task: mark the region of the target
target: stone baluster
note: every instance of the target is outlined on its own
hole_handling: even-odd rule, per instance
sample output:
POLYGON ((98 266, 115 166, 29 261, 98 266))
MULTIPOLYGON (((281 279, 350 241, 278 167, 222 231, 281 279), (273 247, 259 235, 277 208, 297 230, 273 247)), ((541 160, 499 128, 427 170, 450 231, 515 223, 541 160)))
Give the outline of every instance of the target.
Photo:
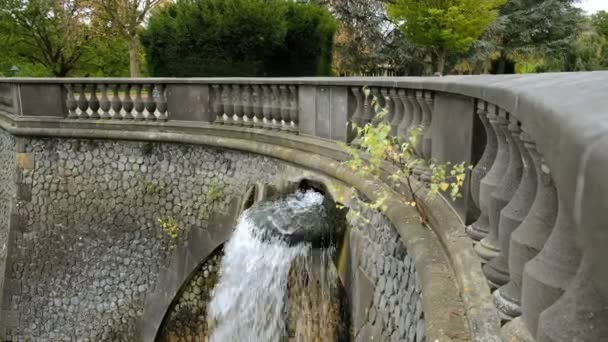
POLYGON ((88 105, 91 112, 89 117, 93 119, 99 119, 100 117, 98 112, 100 105, 99 100, 97 96, 97 84, 93 83, 91 85, 90 83, 91 90, 91 94, 89 98, 88 105))
POLYGON ((158 115, 157 119, 162 121, 166 121, 168 119, 167 116, 167 100, 165 88, 165 85, 161 84, 160 84, 156 86, 158 94, 158 98, 156 100, 156 105, 158 113, 158 115))
POLYGON ((89 106, 87 97, 86 96, 86 85, 84 84, 79 84, 79 96, 77 101, 79 110, 80 110, 80 114, 79 118, 84 119, 88 118, 89 117, 88 110, 89 106))
POLYGON ((397 129, 397 135, 400 141, 405 141, 409 139, 408 133, 413 119, 414 113, 414 109, 409 95, 410 91, 403 89, 399 89, 398 94, 404 109, 402 119, 397 129))
POLYGON ((252 85, 252 94, 253 112, 255 119, 253 123, 253 127, 259 128, 263 127, 264 114, 263 110, 264 106, 264 100, 262 92, 262 89, 260 85, 252 85))
MULTIPOLYGON (((599 272, 606 272, 596 266, 605 269, 605 260, 595 260, 596 268, 594 269, 594 260, 589 250, 586 249, 577 272, 563 295, 551 306, 541 313, 536 338, 536 342, 601 341, 605 341, 608 336, 608 299, 602 295, 607 291, 601 281, 597 281, 599 272)), ((597 245, 602 245, 596 242, 597 245)), ((605 245, 600 247, 605 248, 605 245)))
POLYGON ((243 105, 241 95, 241 86, 237 84, 234 84, 231 86, 232 90, 232 94, 231 99, 233 102, 233 112, 227 116, 231 119, 226 124, 233 125, 241 125, 243 122, 243 105))
MULTIPOLYGON (((512 199, 521 181, 523 168, 523 165, 518 145, 520 131, 519 122, 511 114, 508 126, 503 126, 504 137, 508 146, 508 163, 504 175, 490 196, 489 211, 490 230, 488 236, 483 239, 475 246, 478 253, 484 260, 488 261, 493 258, 497 257, 500 251, 499 232, 499 228, 501 216, 501 212, 512 199)), ((490 284, 495 287, 503 284, 496 284, 490 281, 490 284)))
POLYGON ((279 87, 280 91, 280 96, 281 126, 281 130, 288 131, 288 127, 290 126, 290 114, 289 110, 290 108, 289 95, 289 91, 286 85, 282 85, 279 87))
POLYGON ((156 120, 156 102, 154 96, 154 90, 155 86, 152 84, 146 84, 145 87, 147 94, 146 100, 145 102, 145 106, 147 113, 145 117, 146 120, 156 120))
POLYGON ((370 122, 377 123, 380 118, 377 117, 377 115, 386 109, 386 102, 384 96, 383 96, 380 88, 376 87, 370 87, 371 105, 371 109, 372 107, 370 122))
POLYGON ((499 114, 496 113, 496 107, 490 106, 487 115, 489 126, 496 137, 496 155, 490 169, 480 182, 479 193, 479 199, 481 215, 479 219, 469 227, 468 231, 470 236, 481 239, 487 236, 490 230, 490 222, 489 218, 491 195, 503 176, 509 160, 509 148, 505 136, 503 128, 507 125, 506 112, 501 110, 499 114))
POLYGON ((290 131, 297 134, 299 131, 298 125, 299 121, 298 96, 298 90, 296 86, 290 84, 289 89, 290 106, 289 113, 290 122, 289 129, 290 131))
POLYGON ((422 109, 418 99, 422 97, 422 91, 418 90, 412 90, 408 92, 408 98, 412 106, 412 116, 408 131, 408 136, 410 131, 421 127, 422 121, 422 109))
POLYGON ((232 116, 234 113, 234 105, 231 94, 231 89, 230 85, 223 84, 221 87, 222 88, 221 97, 223 111, 222 116, 222 124, 230 124, 232 120, 232 116))
POLYGON ((500 213, 499 228, 499 239, 500 251, 499 255, 491 260, 484 266, 483 271, 490 282, 498 286, 506 284, 509 280, 509 269, 508 265, 511 234, 516 228, 520 226, 529 212, 534 200, 537 186, 536 181, 536 172, 530 155, 524 145, 531 143, 531 139, 526 133, 522 133, 518 136, 517 131, 513 131, 513 140, 521 154, 521 161, 523 166, 521 180, 513 197, 500 213))
POLYGON ((253 116, 254 118, 253 110, 252 89, 250 85, 241 85, 241 100, 243 116, 242 125, 249 127, 253 127, 253 116))
MULTIPOLYGON (((587 145, 576 175, 576 191, 568 194, 574 199, 574 221, 577 228, 576 237, 571 237, 571 240, 576 240, 583 250, 583 256, 574 279, 570 283, 566 291, 556 303, 541 313, 536 339, 540 342, 551 341, 605 341, 608 337, 608 268, 606 267, 608 238, 607 230, 608 214, 607 206, 608 200, 608 184, 605 180, 608 163, 608 135, 604 134, 602 137, 587 145)), ((572 173, 568 177, 575 177, 572 173)))
POLYGON ((374 97, 371 91, 372 90, 368 90, 363 92, 364 106, 363 115, 361 118, 361 126, 365 126, 366 124, 371 122, 376 113, 373 105, 374 97))
POLYGON ((216 84, 211 85, 211 103, 212 117, 211 119, 214 124, 223 124, 223 106, 221 96, 221 86, 216 84))
POLYGON ((537 255, 525 265, 524 270, 521 301, 522 305, 522 318, 532 336, 536 336, 540 313, 553 304, 564 293, 577 271, 582 256, 577 244, 575 236, 576 232, 573 217, 573 206, 570 199, 565 199, 566 196, 573 196, 571 192, 563 190, 557 182, 558 206, 557 219, 550 235, 542 249, 537 255))
POLYGON ((389 95, 391 98, 393 105, 393 114, 390 122, 391 128, 391 136, 397 136, 397 131, 399 125, 403 119, 403 115, 404 107, 403 103, 400 98, 398 92, 403 90, 402 89, 392 88, 389 95))
MULTIPOLYGON (((490 105, 488 105, 483 101, 477 101, 477 113, 483 125, 486 137, 486 143, 484 151, 479 161, 472 171, 470 180, 471 188, 471 193, 473 201, 478 208, 481 208, 480 197, 480 189, 481 181, 489 171, 495 159, 497 150, 497 144, 496 135, 488 120, 488 111, 487 106, 492 110, 495 108, 490 105)), ((473 239, 478 241, 487 235, 489 220, 487 212, 482 211, 478 220, 466 228, 467 234, 473 239)))
POLYGON ((125 95, 122 101, 122 105, 124 113, 124 115, 116 115, 115 118, 119 119, 123 118, 126 120, 130 120, 134 119, 132 112, 134 108, 134 102, 132 98, 131 97, 131 91, 132 85, 130 84, 125 84, 125 95))
POLYGON ((548 168, 543 162, 540 154, 531 140, 525 140, 525 146, 535 170, 537 190, 535 195, 534 202, 528 214, 520 226, 512 233, 509 250, 508 262, 510 277, 510 282, 494 292, 494 302, 504 318, 513 318, 521 315, 521 296, 524 265, 538 254, 549 237, 557 216, 557 192, 548 168))
POLYGON ((389 88, 380 88, 381 96, 383 99, 384 105, 383 107, 386 113, 385 117, 383 118, 383 122, 389 125, 390 125, 395 114, 395 105, 393 100, 390 96, 390 93, 391 89, 389 88))
POLYGON ((418 101, 422 108, 423 117, 422 122, 423 131, 420 138, 421 144, 421 148, 422 156, 427 160, 431 158, 432 144, 432 132, 431 127, 433 116, 433 112, 434 100, 433 93, 428 91, 423 91, 422 98, 418 100, 418 101))
POLYGON ((272 90, 269 85, 263 85, 262 87, 263 93, 262 91, 263 105, 263 113, 264 119, 263 124, 264 128, 269 129, 273 128, 272 127, 272 90))
POLYGON ((280 90, 278 85, 271 85, 271 104, 272 126, 272 130, 281 130, 281 109, 280 90))
POLYGON ((110 111, 111 107, 111 103, 108 97, 108 85, 104 83, 99 84, 101 94, 100 105, 102 112, 100 115, 101 120, 102 119, 109 119, 111 118, 110 111))
POLYGON ((77 119, 78 115, 76 109, 78 108, 78 104, 74 95, 74 85, 70 83, 69 82, 66 86, 67 93, 66 98, 66 106, 68 110, 68 114, 67 118, 72 119, 77 119))
POLYGON ((112 84, 109 86, 112 92, 111 106, 113 113, 112 118, 115 119, 121 119, 122 117, 122 103, 119 97, 119 84, 112 84))
POLYGON ((135 95, 134 106, 135 112, 134 119, 137 120, 145 120, 144 115, 143 113, 145 109, 145 103, 142 96, 143 85, 139 84, 134 84, 135 91, 135 95))
POLYGON ((357 126, 361 126, 363 121, 362 121, 364 109, 365 108, 364 93, 360 87, 351 87, 351 92, 356 100, 355 110, 350 120, 353 124, 357 126))

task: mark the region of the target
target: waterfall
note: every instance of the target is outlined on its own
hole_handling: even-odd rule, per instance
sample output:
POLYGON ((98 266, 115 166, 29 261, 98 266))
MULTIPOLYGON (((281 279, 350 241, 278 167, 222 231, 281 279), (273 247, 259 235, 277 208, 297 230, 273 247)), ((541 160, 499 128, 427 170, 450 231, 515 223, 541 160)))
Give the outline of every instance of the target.
POLYGON ((220 271, 220 278, 213 292, 208 311, 211 332, 210 341, 215 342, 233 341, 238 342, 270 342, 291 340, 304 341, 319 339, 325 341, 335 340, 338 334, 340 307, 337 292, 337 274, 333 261, 335 244, 319 243, 318 234, 330 235, 328 229, 339 230, 332 218, 332 209, 323 195, 313 191, 300 192, 272 201, 258 203, 244 212, 239 219, 235 232, 226 245, 220 271))

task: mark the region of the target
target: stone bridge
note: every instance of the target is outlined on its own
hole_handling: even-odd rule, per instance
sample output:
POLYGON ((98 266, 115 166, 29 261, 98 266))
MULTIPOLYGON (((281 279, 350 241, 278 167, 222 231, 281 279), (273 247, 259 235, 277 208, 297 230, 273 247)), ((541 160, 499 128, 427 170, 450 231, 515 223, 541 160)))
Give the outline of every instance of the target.
MULTIPOLYGON (((251 195, 306 179, 324 183, 332 194, 343 196, 346 207, 357 208, 360 194, 373 200, 377 189, 390 187, 381 181, 365 179, 342 165, 347 156, 337 142, 350 143, 354 137, 352 124, 365 124, 374 120, 373 97, 387 110, 392 135, 405 137, 414 126, 422 129, 420 152, 426 160, 472 163, 462 199, 455 201, 420 194, 431 219, 427 227, 419 224, 414 210, 392 197, 385 213, 362 211, 369 222, 350 217, 347 263, 339 269, 349 299, 353 340, 424 341, 476 340, 597 341, 608 339, 608 248, 608 72, 502 76, 457 76, 430 78, 158 79, 0 79, 0 288, 0 339, 11 341, 150 341, 161 338, 161 325, 172 319, 177 303, 190 300, 214 264, 208 262, 231 234, 236 217, 251 195), (179 231, 177 239, 163 234, 161 222, 179 231)), ((423 182, 428 172, 419 170, 423 182)))

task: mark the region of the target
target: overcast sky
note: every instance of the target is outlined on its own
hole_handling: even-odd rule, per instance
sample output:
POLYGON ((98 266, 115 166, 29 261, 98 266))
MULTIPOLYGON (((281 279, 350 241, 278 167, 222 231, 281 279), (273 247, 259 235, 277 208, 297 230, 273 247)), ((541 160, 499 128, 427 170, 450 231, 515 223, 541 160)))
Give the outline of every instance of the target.
POLYGON ((591 14, 601 10, 607 10, 608 12, 608 0, 581 0, 581 2, 577 5, 586 11, 591 14))

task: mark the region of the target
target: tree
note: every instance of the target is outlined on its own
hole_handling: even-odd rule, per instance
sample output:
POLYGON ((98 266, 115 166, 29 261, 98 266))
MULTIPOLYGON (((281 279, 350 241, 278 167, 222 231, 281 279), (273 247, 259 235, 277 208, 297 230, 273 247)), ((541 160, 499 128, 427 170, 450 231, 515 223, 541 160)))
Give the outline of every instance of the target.
POLYGON ((145 48, 151 73, 156 76, 241 76, 245 77, 262 76, 305 76, 326 75, 330 72, 331 54, 335 25, 329 13, 313 4, 303 4, 282 0, 178 0, 176 3, 169 5, 151 17, 148 27, 142 35, 142 42, 145 48))
POLYGON ((9 45, 14 58, 24 60, 30 65, 43 65, 51 75, 61 77, 68 75, 76 66, 83 55, 86 45, 93 34, 86 22, 90 20, 90 10, 80 0, 0 0, 0 32, 9 45))
POLYGON ((413 43, 431 48, 434 54, 437 73, 443 73, 447 55, 451 52, 464 52, 479 38, 486 29, 497 17, 497 8, 504 3, 504 0, 397 0, 387 5, 389 17, 400 23, 400 29, 413 43))
POLYGON ((488 51, 496 55, 496 73, 505 73, 506 68, 510 61, 548 56, 562 55, 568 51, 576 37, 579 25, 582 21, 581 10, 574 6, 575 0, 509 0, 500 10, 499 17, 484 35, 483 39, 489 46, 488 51))
POLYGON ((141 56, 140 33, 143 25, 147 20, 152 10, 165 2, 162 0, 91 0, 98 14, 106 24, 107 23, 106 27, 112 30, 125 39, 128 43, 129 61, 129 66, 131 77, 140 77, 141 73, 140 54, 141 56))
POLYGON ((598 34, 602 35, 607 38, 608 38, 608 12, 604 11, 599 11, 599 12, 592 16, 591 18, 591 22, 598 34))

